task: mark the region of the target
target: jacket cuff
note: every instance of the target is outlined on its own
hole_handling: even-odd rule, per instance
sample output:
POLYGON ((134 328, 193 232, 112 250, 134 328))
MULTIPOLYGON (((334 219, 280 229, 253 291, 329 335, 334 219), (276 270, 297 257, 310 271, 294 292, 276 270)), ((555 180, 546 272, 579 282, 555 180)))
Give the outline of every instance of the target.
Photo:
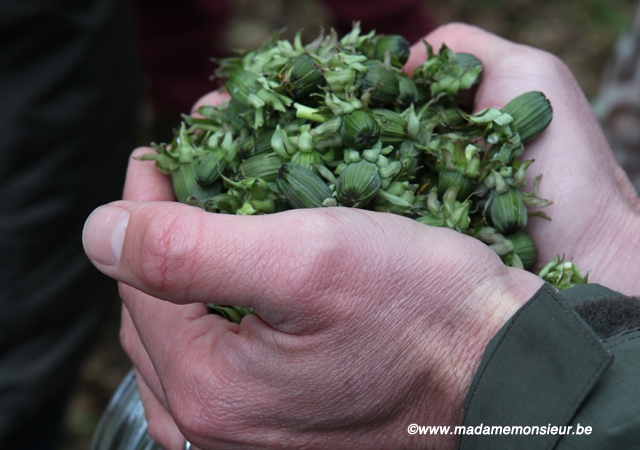
POLYGON ((570 423, 581 404, 614 359, 591 328, 563 302, 555 289, 545 284, 500 330, 488 344, 466 399, 463 426, 459 439, 459 450, 508 448, 529 449, 552 449, 562 436, 563 427, 570 423))

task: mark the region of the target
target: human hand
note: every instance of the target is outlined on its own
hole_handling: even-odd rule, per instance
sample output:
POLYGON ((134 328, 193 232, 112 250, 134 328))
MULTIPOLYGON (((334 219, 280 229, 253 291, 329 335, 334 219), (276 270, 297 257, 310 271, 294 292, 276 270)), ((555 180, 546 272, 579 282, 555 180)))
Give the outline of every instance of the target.
MULTIPOLYGON (((428 228, 401 217, 351 210, 291 211, 284 214, 251 218, 216 216, 179 204, 135 204, 117 203, 131 216, 120 258, 100 259, 100 232, 95 228, 108 211, 101 210, 89 221, 85 234, 86 250, 102 271, 124 282, 120 288, 124 304, 122 341, 152 394, 144 396, 152 434, 169 449, 181 447, 181 435, 158 424, 175 420, 186 437, 206 449, 213 444, 239 442, 246 446, 298 447, 303 446, 330 448, 368 445, 381 448, 452 447, 455 442, 447 436, 409 437, 404 429, 415 417, 425 424, 458 424, 461 418, 461 405, 483 349, 498 328, 540 286, 540 280, 525 272, 505 268, 485 246, 453 232, 428 228), (186 303, 206 301, 255 307, 262 320, 249 316, 239 327, 209 314, 202 305, 186 303), (196 238, 186 230, 203 230, 196 238), (155 296, 175 303, 158 302, 155 296)), ((129 200, 166 200, 172 197, 170 185, 149 163, 132 162, 125 192, 129 200)), ((465 26, 437 30, 428 40, 452 42, 458 33, 470 32, 465 26)), ((451 45, 455 50, 475 53, 489 66, 480 52, 451 45)), ((501 106, 519 92, 488 106, 501 106)), ((490 42, 494 37, 481 32, 478 37, 490 42)), ((492 77, 487 66, 484 85, 492 77)))
POLYGON ((168 449, 180 449, 183 434, 198 447, 351 448, 366 446, 377 448, 453 447, 455 441, 449 436, 410 436, 405 429, 411 423, 454 425, 460 423, 464 398, 485 345, 505 321, 539 288, 541 281, 531 274, 507 267, 482 243, 447 229, 434 229, 399 216, 342 208, 298 210, 268 216, 246 217, 215 215, 186 205, 160 201, 172 198, 170 183, 149 162, 131 161, 125 189, 126 200, 96 211, 85 228, 85 243, 89 256, 100 270, 121 281, 120 290, 124 302, 122 340, 137 369, 152 436, 168 449), (207 312, 204 301, 253 307, 258 315, 245 318, 239 327, 207 312), (118 217, 129 221, 125 227, 112 226, 115 235, 104 224, 118 217))
MULTIPOLYGON (((529 180, 543 173, 538 195, 554 202, 543 210, 552 220, 532 218, 525 229, 538 245, 540 250, 539 263, 546 264, 558 253, 574 261, 583 272, 590 271, 589 279, 623 293, 640 294, 640 200, 625 174, 616 162, 586 98, 566 65, 556 57, 543 51, 504 40, 471 26, 455 24, 439 28, 426 39, 437 50, 443 42, 454 51, 472 53, 484 63, 483 80, 478 89, 475 99, 475 111, 491 107, 501 108, 518 95, 528 91, 541 91, 550 99, 554 112, 552 123, 541 136, 527 145, 523 159, 535 159, 528 171, 529 180)), ((427 58, 423 44, 417 44, 412 49, 411 57, 407 64, 407 71, 411 72, 427 58)), ((533 189, 531 180, 528 189, 533 189)))

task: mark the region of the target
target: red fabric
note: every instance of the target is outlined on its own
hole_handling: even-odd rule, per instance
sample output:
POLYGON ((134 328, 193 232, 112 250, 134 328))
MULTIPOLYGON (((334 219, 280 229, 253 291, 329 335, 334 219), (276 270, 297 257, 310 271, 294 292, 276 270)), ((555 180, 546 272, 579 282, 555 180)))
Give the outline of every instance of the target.
MULTIPOLYGON (((219 86, 209 79, 215 67, 210 58, 224 56, 222 46, 217 44, 232 13, 232 8, 227 0, 137 0, 137 21, 139 36, 141 66, 150 79, 151 98, 154 109, 158 114, 171 115, 189 111, 194 102, 203 95, 219 86)), ((338 31, 343 34, 349 31, 354 20, 360 20, 364 32, 374 29, 380 34, 401 34, 411 42, 416 42, 434 28, 435 20, 424 12, 424 0, 323 0, 332 15, 338 31)))
POLYGON ((154 109, 161 114, 175 114, 189 111, 194 102, 203 95, 217 87, 210 79, 215 67, 210 58, 223 56, 221 47, 218 42, 231 14, 231 7, 226 0, 137 0, 137 20, 140 48, 140 59, 142 68, 150 80, 151 98, 154 109))
POLYGON ((424 0, 323 0, 335 20, 339 33, 343 34, 349 31, 354 20, 359 20, 364 33, 373 30, 381 34, 399 34, 403 36, 411 43, 417 42, 436 26, 436 19, 426 12, 426 5, 424 0))

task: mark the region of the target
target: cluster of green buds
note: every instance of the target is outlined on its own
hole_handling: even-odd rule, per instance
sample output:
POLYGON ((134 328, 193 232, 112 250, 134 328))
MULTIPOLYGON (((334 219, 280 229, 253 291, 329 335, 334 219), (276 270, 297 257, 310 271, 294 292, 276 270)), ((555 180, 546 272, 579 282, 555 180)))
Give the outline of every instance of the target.
POLYGON ((564 257, 556 255, 553 260, 546 265, 538 274, 542 279, 556 287, 557 289, 561 290, 569 288, 577 284, 583 284, 588 283, 588 274, 583 277, 578 268, 572 261, 564 261, 564 257))
MULTIPOLYGON (((239 56, 222 60, 215 76, 227 78, 226 89, 232 98, 223 104, 200 107, 193 115, 185 117, 171 144, 155 145, 156 153, 141 158, 155 161, 159 170, 171 176, 177 200, 217 213, 251 215, 273 213, 293 208, 352 207, 402 215, 431 226, 447 227, 485 242, 510 266, 533 269, 537 261, 537 245, 522 231, 530 216, 546 217, 539 209, 551 203, 537 196, 538 177, 531 192, 525 194, 526 170, 533 161, 521 161, 525 143, 541 134, 552 120, 552 106, 541 92, 527 92, 517 97, 502 108, 490 108, 472 114, 469 100, 482 77, 483 64, 471 54, 455 53, 444 45, 437 53, 426 41, 427 59, 411 76, 402 69, 409 56, 409 43, 399 35, 362 34, 357 22, 351 32, 340 39, 333 30, 304 45, 299 32, 291 43, 275 35, 256 50, 243 52, 239 56)), ((242 317, 242 309, 219 310, 225 317, 242 317)), ((566 287, 565 277, 555 286, 566 287)))

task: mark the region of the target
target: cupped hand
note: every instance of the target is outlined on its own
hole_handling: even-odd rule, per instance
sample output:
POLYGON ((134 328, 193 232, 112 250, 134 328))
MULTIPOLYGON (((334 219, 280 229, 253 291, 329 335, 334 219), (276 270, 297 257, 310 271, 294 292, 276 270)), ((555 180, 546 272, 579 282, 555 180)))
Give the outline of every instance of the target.
POLYGON ((100 270, 120 281, 120 292, 124 303, 122 341, 138 372, 152 436, 168 449, 180 449, 183 435, 200 448, 453 448, 454 436, 423 436, 407 434, 407 425, 455 425, 461 423, 463 402, 485 345, 501 326, 542 284, 534 275, 504 266, 497 256, 482 243, 447 229, 435 229, 400 216, 342 208, 296 210, 272 215, 248 217, 211 214, 187 205, 164 201, 171 198, 170 181, 156 171, 151 162, 130 161, 124 200, 98 209, 88 220, 84 235, 86 252, 100 270), (204 302, 252 307, 258 312, 237 326, 207 312, 204 302))
MULTIPOLYGON (((554 112, 552 123, 542 135, 525 146, 524 159, 536 160, 528 169, 529 191, 534 177, 543 174, 538 193, 540 197, 553 201, 552 205, 542 210, 552 219, 531 218, 526 230, 537 242, 540 252, 539 263, 544 264, 558 254, 574 260, 584 273, 590 271, 590 280, 627 294, 640 294, 640 201, 626 175, 615 161, 609 146, 584 94, 566 65, 556 57, 546 52, 527 46, 513 43, 472 26, 453 23, 436 30, 425 39, 437 50, 443 42, 454 51, 470 53, 481 59, 484 66, 483 78, 475 97, 475 110, 491 107, 501 108, 518 95, 528 91, 541 91, 550 99, 554 112)), ((410 73, 427 58, 424 44, 419 43, 414 46, 406 69, 410 73)))
MULTIPOLYGON (((485 345, 507 319, 540 287, 542 281, 529 273, 505 267, 485 245, 447 229, 435 229, 398 216, 341 208, 293 211, 261 217, 241 217, 210 214, 196 208, 169 202, 173 197, 169 180, 157 172, 152 163, 131 160, 124 200, 94 211, 84 230, 85 250, 99 269, 120 281, 123 310, 122 343, 137 369, 152 436, 168 449, 181 449, 182 434, 200 448, 453 448, 456 440, 450 436, 410 436, 405 429, 410 424, 457 425, 462 417, 462 404, 485 345), (235 325, 207 312, 204 302, 251 307, 258 313, 235 325)), ((477 94, 476 109, 502 105, 527 90, 543 90, 554 106, 554 120, 546 132, 528 147, 526 157, 536 159, 529 174, 545 173, 538 194, 555 202, 546 211, 554 220, 531 219, 529 230, 540 246, 542 262, 562 252, 592 273, 592 279, 624 292, 632 290, 627 272, 613 280, 611 265, 633 258, 619 251, 620 235, 636 226, 636 201, 613 159, 582 94, 564 65, 548 54, 508 42, 472 27, 457 25, 440 28, 427 38, 436 49, 443 40, 456 51, 472 52, 485 63, 484 80, 477 94)), ((409 66, 418 64, 425 50, 415 46, 409 66)), ((638 237, 626 243, 638 247, 638 237)))

